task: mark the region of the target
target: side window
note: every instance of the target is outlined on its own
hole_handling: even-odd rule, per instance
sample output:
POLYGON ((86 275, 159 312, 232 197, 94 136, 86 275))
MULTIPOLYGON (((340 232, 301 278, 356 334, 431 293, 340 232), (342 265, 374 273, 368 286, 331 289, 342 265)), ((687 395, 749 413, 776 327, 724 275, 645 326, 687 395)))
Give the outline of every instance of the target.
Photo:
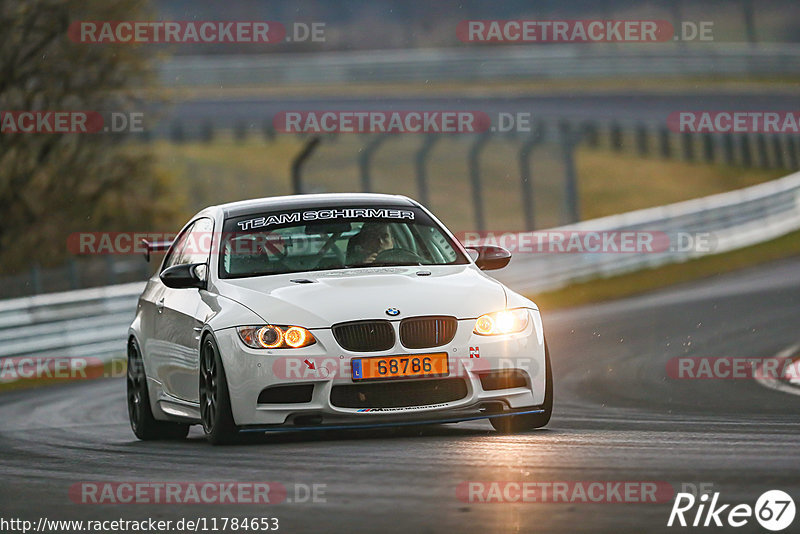
POLYGON ((208 264, 212 244, 213 234, 213 220, 209 218, 202 218, 197 220, 187 234, 187 241, 180 254, 180 258, 176 264, 197 263, 204 263, 208 264))
POLYGON ((180 234, 177 237, 164 260, 162 271, 172 266, 181 264, 181 259, 190 233, 195 224, 194 223, 189 226, 180 234))

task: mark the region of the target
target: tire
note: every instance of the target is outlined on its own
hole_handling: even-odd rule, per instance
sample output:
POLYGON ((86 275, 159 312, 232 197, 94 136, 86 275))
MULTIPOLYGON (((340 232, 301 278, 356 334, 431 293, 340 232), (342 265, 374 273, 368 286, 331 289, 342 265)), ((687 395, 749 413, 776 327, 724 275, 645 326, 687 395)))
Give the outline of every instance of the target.
POLYGON ((127 404, 130 423, 132 429, 137 438, 141 440, 154 440, 183 439, 188 435, 189 425, 155 420, 151 409, 146 375, 140 349, 135 339, 131 339, 128 344, 127 387, 127 404))
POLYGON ((545 396, 544 402, 542 406, 544 412, 540 414, 531 414, 515 415, 491 418, 490 421, 493 427, 499 432, 508 434, 521 432, 542 427, 548 424, 551 417, 553 404, 553 381, 549 350, 545 340, 545 363, 546 373, 545 396))
POLYGON ((216 445, 236 442, 238 430, 233 418, 227 381, 219 350, 213 337, 209 335, 203 340, 200 353, 199 395, 200 401, 201 419, 204 432, 208 441, 216 445))

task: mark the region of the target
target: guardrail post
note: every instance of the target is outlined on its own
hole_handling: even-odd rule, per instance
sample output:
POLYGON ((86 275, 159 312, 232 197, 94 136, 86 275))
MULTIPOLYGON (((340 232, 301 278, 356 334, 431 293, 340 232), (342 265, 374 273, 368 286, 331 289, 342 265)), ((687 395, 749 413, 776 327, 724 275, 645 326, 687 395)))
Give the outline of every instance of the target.
POLYGON ((756 35, 756 31, 754 13, 752 0, 744 0, 742 4, 743 12, 743 17, 746 30, 747 39, 751 44, 755 44, 757 40, 756 35))
POLYGON ((793 170, 797 170, 800 163, 798 160, 798 153, 797 149, 800 142, 800 140, 796 139, 796 136, 788 135, 785 139, 787 147, 787 154, 788 164, 789 168, 793 170))
POLYGON ((598 128, 596 123, 590 122, 584 122, 582 126, 582 138, 586 143, 589 147, 596 148, 599 146, 599 137, 598 128))
POLYGON ((778 135, 773 135, 772 138, 773 149, 774 155, 775 167, 780 168, 787 168, 786 159, 784 156, 784 149, 782 140, 782 136, 778 135))
POLYGON ((419 200, 423 205, 428 205, 429 201, 429 193, 427 179, 427 169, 426 164, 431 151, 438 140, 437 134, 429 134, 424 137, 423 143, 416 153, 415 162, 416 177, 419 200))
POLYGON ((181 121, 177 120, 172 123, 170 131, 170 138, 173 143, 183 143, 185 140, 185 132, 181 121))
POLYGON ((561 143, 564 166, 564 212, 567 224, 577 222, 580 220, 576 169, 574 159, 574 149, 576 145, 576 140, 571 131, 568 123, 562 123, 560 128, 561 132, 561 143))
POLYGON ((747 134, 742 134, 740 138, 741 165, 746 168, 752 167, 752 159, 750 139, 747 134))
MULTIPOLYGON (((671 12, 674 30, 676 33, 680 31, 683 18, 681 14, 681 0, 675 0, 669 3, 670 12, 671 12)), ((677 45, 681 48, 685 48, 686 44, 679 40, 677 45)))
POLYGON ((291 166, 292 186, 293 194, 303 194, 302 173, 301 175, 302 166, 311 155, 321 140, 319 136, 314 136, 307 140, 304 146, 294 159, 291 166))
POLYGON ((623 147, 623 142, 622 129, 618 122, 613 122, 610 127, 609 138, 610 136, 610 148, 614 151, 621 151, 623 147))
POLYGON ((263 124, 262 131, 266 140, 273 141, 275 137, 275 132, 272 120, 268 118, 264 120, 263 124))
POLYGON ((660 152, 663 159, 669 159, 671 155, 670 132, 668 128, 662 127, 659 131, 659 144, 660 152))
POLYGON ((793 144, 793 148, 795 152, 798 156, 798 160, 800 160, 800 136, 792 135, 790 136, 789 137, 789 142, 793 144))
POLYGON ((767 140, 765 134, 756 134, 756 141, 757 165, 760 168, 769 168, 770 166, 767 144, 767 140))
POLYGON ((201 128, 200 137, 203 142, 209 143, 213 141, 214 135, 214 129, 213 124, 211 120, 207 120, 203 122, 201 128))
POLYGON ((468 161, 472 191, 472 196, 475 215, 476 226, 478 231, 486 231, 485 220, 482 200, 482 188, 480 176, 480 153, 489 139, 489 133, 481 133, 471 146, 468 155, 468 161))
POLYGON ((735 154, 734 139, 732 135, 728 134, 722 134, 723 156, 725 164, 731 166, 735 165, 735 154))
POLYGON ((359 166, 361 186, 361 191, 367 193, 372 192, 372 184, 370 172, 370 166, 372 157, 379 147, 384 141, 386 139, 386 135, 378 134, 371 138, 362 150, 359 156, 359 166))
POLYGON ((248 132, 248 128, 246 122, 241 120, 237 120, 234 124, 233 129, 233 137, 236 142, 241 142, 245 141, 248 132))
POLYGON ((649 151, 648 135, 648 131, 645 125, 639 124, 636 128, 636 143, 637 151, 638 155, 642 156, 646 156, 649 151))
MULTIPOLYGON (((521 192, 525 230, 530 231, 535 230, 535 209, 534 205, 533 178, 530 171, 530 158, 534 148, 542 141, 544 134, 544 123, 540 122, 535 126, 534 133, 526 140, 523 143, 520 149, 519 154, 520 178, 521 192)), ((596 130, 594 133, 595 137, 594 141, 596 144, 596 130)))
POLYGON ((692 134, 686 133, 681 134, 682 146, 683 157, 685 160, 690 162, 694 160, 694 139, 692 134))
POLYGON ((713 137, 711 133, 702 133, 704 159, 707 163, 713 163, 715 159, 714 154, 714 141, 713 137))

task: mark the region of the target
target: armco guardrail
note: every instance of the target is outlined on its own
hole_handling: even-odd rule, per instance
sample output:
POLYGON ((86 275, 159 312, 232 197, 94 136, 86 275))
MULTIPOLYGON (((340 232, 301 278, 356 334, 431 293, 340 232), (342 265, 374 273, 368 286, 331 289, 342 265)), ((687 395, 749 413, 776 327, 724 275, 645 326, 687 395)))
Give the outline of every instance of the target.
MULTIPOLYGON (((671 235, 679 233, 709 233, 714 247, 710 253, 720 253, 773 239, 800 228, 800 172, 786 177, 747 188, 673 204, 590 220, 554 229, 554 231, 593 232, 606 232, 623 230, 661 232, 671 235)), ((599 277, 608 277, 636 270, 685 261, 709 253, 690 248, 686 250, 640 253, 616 253, 612 252, 579 254, 563 253, 517 254, 507 268, 498 272, 497 277, 514 289, 528 294, 560 288, 569 284, 599 277)))
POLYGON ((173 56, 159 63, 158 70, 162 85, 183 87, 260 85, 325 84, 374 82, 523 79, 594 78, 629 76, 718 76, 722 75, 755 76, 800 74, 800 44, 696 43, 649 43, 645 45, 613 44, 593 44, 489 46, 473 45, 449 48, 386 50, 378 54, 366 51, 203 56, 173 56))
MULTIPOLYGON (((135 283, 0 301, 0 358, 14 356, 94 356, 105 360, 124 355, 127 328, 133 317, 137 299, 143 287, 141 283, 135 283)), ((627 230, 640 230, 666 232, 712 233, 715 245, 714 254, 773 239, 800 228, 800 172, 785 178, 743 189, 684 202, 587 221, 551 230, 595 232, 627 230)), ((664 264, 684 261, 704 253, 692 250, 650 253, 517 254, 507 268, 496 272, 496 276, 516 290, 529 294, 562 287, 571 283, 598 277, 606 277, 664 264)))
POLYGON ((106 361, 125 354, 125 341, 128 327, 133 319, 138 297, 144 286, 143 282, 109 286, 0 301, 0 358, 15 356, 38 357, 96 357, 106 361))

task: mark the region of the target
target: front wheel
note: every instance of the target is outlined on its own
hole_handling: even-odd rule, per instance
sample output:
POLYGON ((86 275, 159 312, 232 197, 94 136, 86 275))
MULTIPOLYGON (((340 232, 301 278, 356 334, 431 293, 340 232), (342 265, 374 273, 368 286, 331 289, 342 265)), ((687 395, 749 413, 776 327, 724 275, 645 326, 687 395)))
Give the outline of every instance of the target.
POLYGON ((202 425, 208 442, 216 445, 233 442, 237 436, 238 430, 233 419, 227 382, 219 350, 213 338, 209 335, 203 342, 201 349, 199 393, 202 425))
POLYGON ((544 413, 515 415, 491 418, 490 421, 492 425, 498 432, 507 433, 517 433, 542 427, 548 424, 552 414, 553 398, 553 381, 549 350, 545 340, 545 363, 546 373, 545 396, 544 402, 542 406, 544 413))
POLYGON ((137 438, 141 440, 182 439, 188 435, 189 425, 156 420, 153 415, 150 403, 144 364, 138 344, 135 339, 131 339, 128 344, 127 385, 127 404, 130 423, 132 429, 137 438))

